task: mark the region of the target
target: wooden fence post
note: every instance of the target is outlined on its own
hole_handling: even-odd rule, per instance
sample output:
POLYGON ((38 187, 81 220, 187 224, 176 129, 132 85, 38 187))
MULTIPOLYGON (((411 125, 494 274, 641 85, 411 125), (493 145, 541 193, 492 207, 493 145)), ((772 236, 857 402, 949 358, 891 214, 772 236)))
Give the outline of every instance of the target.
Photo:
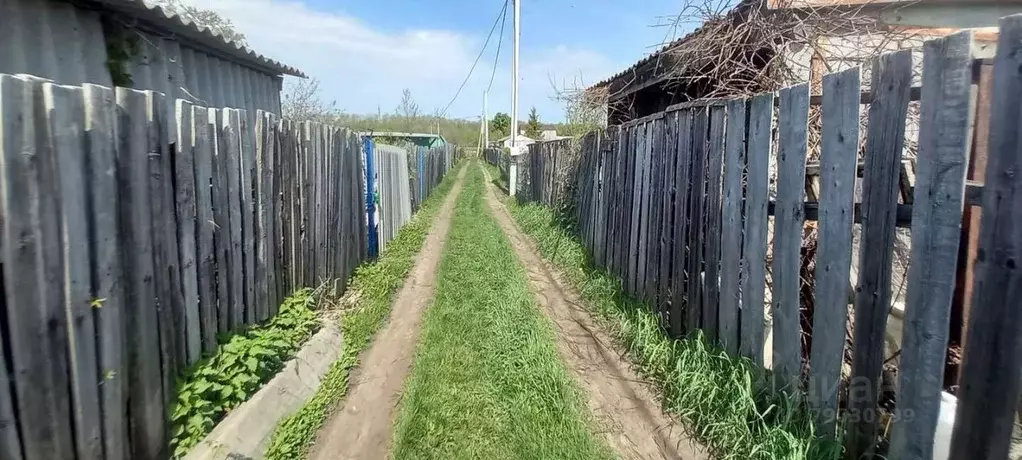
POLYGON ((721 233, 723 166, 725 143, 725 110, 723 106, 710 106, 709 124, 707 187, 707 200, 705 206, 706 237, 705 246, 705 270, 704 291, 702 300, 703 310, 703 330, 708 340, 712 343, 718 342, 719 332, 720 265, 721 243, 721 233))
POLYGON ((876 60, 872 72, 872 89, 874 96, 870 105, 863 192, 862 243, 860 249, 859 277, 855 298, 854 350, 851 379, 849 387, 849 413, 860 421, 849 426, 846 438, 846 458, 854 460, 874 452, 878 419, 877 408, 883 359, 884 337, 890 305, 891 264, 894 243, 899 176, 912 74, 912 55, 910 49, 881 56, 876 60))
POLYGON ((744 232, 745 251, 743 257, 742 300, 740 354, 751 359, 757 366, 762 366, 764 350, 765 274, 768 216, 767 216, 769 159, 771 151, 771 141, 774 93, 766 93, 754 97, 750 104, 747 158, 747 182, 745 202, 746 210, 744 232))
MULTIPOLYGON (((685 271, 687 256, 687 228, 688 224, 687 209, 689 190, 691 154, 692 116, 691 111, 687 109, 678 112, 677 137, 673 140, 677 145, 675 180, 675 200, 674 251, 671 256, 673 258, 672 297, 672 303, 669 321, 669 329, 672 337, 679 337, 686 332, 685 312, 687 311, 687 279, 685 271)), ((623 156, 628 156, 626 149, 623 156)))
POLYGON ((217 257, 214 242, 214 234, 218 233, 214 216, 214 197, 211 187, 214 182, 214 174, 213 161, 216 144, 209 117, 210 112, 208 108, 192 106, 191 111, 192 130, 191 149, 194 159, 196 224, 196 235, 195 240, 197 267, 199 311, 202 352, 207 353, 216 349, 216 336, 218 332, 217 293, 216 281, 217 271, 217 257))
POLYGON ((899 371, 898 413, 905 416, 895 417, 889 457, 907 460, 930 460, 933 456, 933 442, 940 410, 949 323, 959 245, 969 144, 969 132, 973 110, 971 106, 972 32, 964 32, 924 43, 923 78, 920 106, 921 116, 912 221, 912 245, 903 343, 899 371))
POLYGON ((853 222, 854 186, 856 174, 859 131, 860 68, 856 68, 823 76, 821 171, 821 184, 817 250, 815 302, 810 360, 809 393, 809 406, 817 414, 817 434, 832 438, 835 434, 838 405, 838 393, 845 340, 853 222))
POLYGON ((800 255, 804 218, 805 172, 808 132, 809 84, 802 84, 780 90, 779 137, 779 147, 777 152, 778 186, 775 210, 773 249, 773 364, 775 389, 796 392, 798 388, 801 364, 800 300, 799 302, 801 260, 800 255))
POLYGON ((704 326, 702 296, 704 249, 704 204, 707 158, 708 112, 704 106, 694 110, 693 128, 691 136, 692 144, 690 168, 690 185, 688 219, 689 219, 687 244, 688 248, 688 257, 686 263, 688 278, 686 304, 687 329, 691 332, 704 326))
POLYGON ((118 175, 115 165, 116 146, 115 129, 115 118, 116 109, 113 89, 87 84, 83 86, 85 114, 85 129, 89 140, 86 154, 89 162, 90 214, 94 248, 92 258, 92 297, 99 307, 95 309, 99 364, 97 370, 102 411, 102 429, 105 458, 111 460, 128 459, 128 438, 125 420, 128 378, 126 359, 128 352, 124 349, 125 331, 125 317, 124 278, 121 265, 123 256, 118 231, 118 175))
POLYGON ((175 144, 176 148, 174 162, 174 184, 179 264, 183 299, 186 360, 185 365, 190 365, 199 359, 202 351, 201 346, 198 275, 196 241, 196 230, 198 226, 196 208, 196 194, 195 155, 193 143, 193 121, 192 104, 184 100, 177 100, 175 110, 177 131, 175 144))
POLYGON ((1022 147, 1018 135, 1018 123, 1021 116, 1019 102, 1022 86, 1018 73, 1022 60, 1022 53, 1017 52, 1017 45, 1022 39, 1022 14, 1002 18, 994 71, 993 102, 991 107, 989 152, 974 289, 974 300, 971 307, 959 398, 950 458, 1001 459, 1008 455, 1019 397, 1022 368, 1022 311, 1018 308, 1022 301, 1022 274, 1018 268, 1022 243, 1018 222, 1022 207, 1022 198, 1016 194, 1022 187, 1022 176, 1018 173, 1022 162, 1022 147))
POLYGON ((745 167, 746 127, 746 99, 736 99, 728 102, 727 109, 727 129, 725 141, 720 268, 721 272, 719 310, 719 340, 727 351, 735 356, 739 353, 740 293, 742 234, 743 222, 742 217, 743 175, 745 167))
POLYGON ((29 77, 0 75, 0 121, 3 125, 2 169, 4 238, 3 243, 6 304, 23 308, 7 308, 12 374, 22 443, 25 459, 74 458, 75 450, 72 430, 67 347, 67 323, 62 300, 59 229, 59 191, 55 155, 48 143, 37 144, 38 138, 49 140, 47 112, 35 108, 43 106, 42 83, 29 77))
POLYGON ((133 249, 125 252, 123 265, 126 281, 127 335, 126 348, 129 352, 128 380, 129 384, 128 410, 131 451, 129 458, 155 458, 164 447, 166 417, 161 369, 161 350, 158 329, 160 325, 155 301, 157 293, 154 283, 154 256, 149 163, 150 135, 158 131, 160 127, 150 127, 149 117, 156 114, 148 109, 146 93, 123 88, 117 88, 119 146, 117 150, 119 170, 124 173, 118 176, 120 204, 120 234, 125 247, 133 249))
POLYGON ((64 269, 60 285, 51 287, 63 290, 63 307, 68 319, 68 337, 72 411, 74 419, 76 451, 81 458, 97 458, 102 456, 102 448, 96 346, 96 333, 92 312, 90 247, 87 211, 86 166, 84 146, 84 111, 83 96, 81 88, 44 83, 43 88, 50 153, 56 173, 54 185, 58 188, 60 204, 60 242, 64 269))

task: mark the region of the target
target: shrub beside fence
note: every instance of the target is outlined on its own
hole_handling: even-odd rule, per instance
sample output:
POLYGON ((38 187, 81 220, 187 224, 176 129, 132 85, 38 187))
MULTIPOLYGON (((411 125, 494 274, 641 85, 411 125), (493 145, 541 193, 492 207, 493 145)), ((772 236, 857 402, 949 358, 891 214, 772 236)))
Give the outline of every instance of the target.
POLYGON ((367 255, 367 237, 361 143, 355 132, 317 123, 284 121, 261 111, 250 119, 242 110, 198 107, 179 99, 170 111, 165 96, 156 92, 85 85, 81 87, 58 86, 32 77, 0 75, 0 179, 2 186, 3 307, 0 311, 0 457, 12 459, 89 458, 153 459, 166 457, 175 375, 218 346, 218 336, 271 318, 288 292, 328 280, 346 280, 367 255))
MULTIPOLYGON (((773 340, 772 372, 775 389, 797 393, 817 418, 820 436, 844 435, 846 459, 875 454, 880 435, 892 441, 888 458, 930 460, 939 412, 952 297, 955 286, 964 205, 983 205, 982 226, 951 458, 1006 458, 1020 390, 1022 327, 1017 249, 1022 241, 1011 223, 1021 218, 1011 190, 1019 186, 1017 125, 1020 89, 1013 43, 1022 35, 1022 16, 1003 19, 992 87, 991 98, 987 184, 966 184, 976 108, 971 33, 965 32, 925 43, 923 51, 923 83, 918 95, 922 114, 914 189, 899 187, 908 105, 913 98, 911 50, 884 55, 874 63, 870 93, 862 93, 858 68, 823 76, 821 97, 811 97, 807 83, 750 98, 689 103, 583 138, 578 168, 561 158, 576 155, 555 145, 539 145, 518 159, 523 178, 518 189, 521 198, 552 205, 571 188, 582 240, 595 264, 620 277, 627 292, 650 303, 662 317, 665 328, 675 337, 698 330, 730 352, 764 364, 765 310, 769 307, 773 340), (896 226, 911 226, 912 252, 896 408, 880 408, 884 337, 891 300, 891 259, 896 226), (822 106, 818 201, 804 201, 809 185, 806 160, 809 106, 822 106), (805 220, 816 220, 819 234, 812 288, 807 294, 803 282, 801 244, 805 220), (842 378, 853 255, 859 259, 854 309, 850 373, 842 378), (861 205, 856 203, 855 186, 859 165, 860 106, 869 104, 861 205), (859 222, 863 228, 858 254, 853 254, 852 229, 859 222), (800 304, 814 296, 814 312, 803 319, 800 304), (772 156, 776 156, 775 195, 770 194, 772 156), (765 291, 768 271, 773 292, 765 291)), ((502 161, 497 152, 486 152, 490 163, 502 161)))

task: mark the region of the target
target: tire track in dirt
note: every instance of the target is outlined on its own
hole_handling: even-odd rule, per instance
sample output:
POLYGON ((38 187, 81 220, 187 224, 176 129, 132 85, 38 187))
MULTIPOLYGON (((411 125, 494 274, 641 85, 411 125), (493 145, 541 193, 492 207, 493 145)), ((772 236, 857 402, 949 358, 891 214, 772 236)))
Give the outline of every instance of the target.
POLYGON ((527 271, 530 287, 538 303, 555 325, 558 353, 587 397, 589 407, 609 443, 623 459, 653 459, 710 460, 709 454, 685 433, 683 427, 662 413, 658 400, 648 385, 639 378, 605 332, 599 328, 581 304, 580 294, 564 282, 558 271, 550 266, 539 254, 533 242, 520 231, 503 203, 497 198, 488 171, 484 168, 487 185, 486 199, 494 218, 507 235, 518 258, 527 271))
POLYGON ((377 333, 370 348, 362 355, 359 366, 353 371, 343 409, 334 413, 318 434, 317 441, 310 451, 309 458, 314 460, 353 459, 385 459, 392 439, 394 417, 404 384, 411 367, 419 337, 423 313, 433 297, 437 279, 438 266, 449 229, 454 206, 461 189, 468 167, 462 167, 428 235, 411 271, 394 299, 387 324, 377 333))

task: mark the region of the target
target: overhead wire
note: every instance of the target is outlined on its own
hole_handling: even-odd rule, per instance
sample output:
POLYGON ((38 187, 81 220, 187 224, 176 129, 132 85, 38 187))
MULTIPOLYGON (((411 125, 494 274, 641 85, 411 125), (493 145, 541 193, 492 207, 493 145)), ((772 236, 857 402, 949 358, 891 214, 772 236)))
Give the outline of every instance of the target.
POLYGON ((506 12, 508 2, 506 0, 504 6, 501 22, 500 32, 498 40, 498 44, 494 59, 494 62, 490 80, 486 92, 489 92, 492 86, 498 65, 502 43, 504 36, 505 24, 507 16, 506 12))
POLYGON ((467 83, 486 50, 494 32, 496 31, 497 26, 501 21, 502 17, 506 17, 506 12, 509 0, 505 0, 501 11, 495 19, 490 31, 479 53, 468 74, 462 83, 454 96, 441 113, 441 116, 446 115, 447 111, 457 99, 467 83))

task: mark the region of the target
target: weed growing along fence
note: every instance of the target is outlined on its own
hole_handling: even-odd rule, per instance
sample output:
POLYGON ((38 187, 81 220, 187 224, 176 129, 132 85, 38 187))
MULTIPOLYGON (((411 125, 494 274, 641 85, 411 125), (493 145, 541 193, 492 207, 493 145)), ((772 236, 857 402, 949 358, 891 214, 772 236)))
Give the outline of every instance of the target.
POLYGON ((368 253, 361 141, 354 132, 321 124, 280 120, 263 111, 250 118, 243 110, 198 107, 181 100, 172 103, 159 93, 86 85, 79 87, 59 86, 33 77, 0 75, 0 175, 2 211, 3 302, 0 322, 0 457, 13 459, 88 458, 156 459, 168 455, 175 378, 186 368, 217 349, 224 335, 273 318, 283 298, 296 289, 339 278, 341 288, 368 253))
MULTIPOLYGON (((773 338, 772 369, 775 389, 805 395, 805 404, 817 417, 817 434, 843 437, 847 459, 875 453, 881 437, 891 440, 889 458, 931 459, 940 404, 952 293, 955 283, 963 205, 974 192, 982 196, 983 213, 974 294, 951 458, 1002 458, 1007 455, 1020 385, 1018 292, 1015 248, 1022 244, 1010 223, 1019 218, 1011 187, 1018 187, 1019 150, 1013 122, 1019 118, 1017 63, 1011 44, 1022 35, 1022 17, 1003 19, 993 78, 986 185, 965 191, 974 116, 972 36, 964 32, 924 45, 918 163, 911 207, 899 207, 899 178, 907 109, 912 95, 912 52, 903 51, 883 56, 874 64, 869 96, 862 199, 858 207, 855 198, 862 93, 858 68, 824 76, 822 83, 822 143, 819 202, 805 202, 808 113, 813 101, 805 84, 746 99, 688 104, 584 138, 579 168, 565 177, 578 178, 568 199, 575 206, 583 244, 596 265, 620 277, 627 293, 653 305, 664 326, 675 336, 699 330, 733 354, 763 364, 768 308, 773 338), (891 293, 891 253, 900 209, 911 209, 912 255, 896 408, 879 407, 883 344, 891 293), (820 235, 815 260, 815 314, 801 319, 801 237, 807 217, 816 219, 820 235), (852 256, 852 229, 858 221, 863 226, 854 299, 854 330, 850 374, 842 378, 852 256), (772 156, 776 158, 775 195, 770 194, 772 156), (773 283, 772 293, 765 291, 768 271, 773 283)), ((547 160, 532 150, 518 170, 529 170, 547 160)), ((547 201, 552 183, 544 178, 532 199, 547 201)))

